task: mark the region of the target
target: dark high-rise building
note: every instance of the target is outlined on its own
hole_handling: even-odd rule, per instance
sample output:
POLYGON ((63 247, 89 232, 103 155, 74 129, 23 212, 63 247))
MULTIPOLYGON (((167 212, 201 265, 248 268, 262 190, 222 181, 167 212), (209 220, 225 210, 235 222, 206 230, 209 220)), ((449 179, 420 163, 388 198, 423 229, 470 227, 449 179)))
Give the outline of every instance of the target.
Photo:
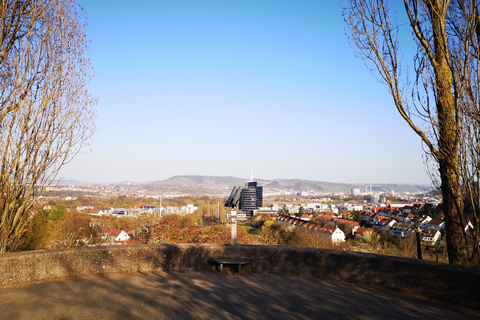
POLYGON ((257 187, 256 188, 256 207, 257 209, 263 206, 263 187, 259 186, 257 187))
POLYGON ((252 217, 255 210, 259 208, 263 205, 263 187, 257 185, 257 181, 250 181, 245 184, 245 188, 242 190, 240 200, 240 209, 247 214, 248 217, 252 217))
POLYGON ((263 206, 263 187, 257 185, 257 181, 251 181, 246 183, 244 188, 240 187, 234 187, 230 196, 224 206, 235 208, 238 204, 238 208, 244 212, 248 217, 252 217, 255 210, 263 206))
POLYGON ((256 208, 256 189, 252 188, 244 188, 241 193, 240 202, 240 206, 239 208, 250 217, 252 216, 254 211, 256 208))

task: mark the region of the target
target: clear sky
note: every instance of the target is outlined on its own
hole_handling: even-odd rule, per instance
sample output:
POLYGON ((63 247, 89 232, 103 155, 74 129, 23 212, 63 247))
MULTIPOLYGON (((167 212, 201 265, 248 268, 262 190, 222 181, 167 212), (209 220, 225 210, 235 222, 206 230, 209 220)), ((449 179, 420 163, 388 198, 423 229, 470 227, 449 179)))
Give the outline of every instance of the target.
POLYGON ((258 179, 302 179, 354 183, 429 183, 422 157, 423 152, 420 140, 407 126, 395 109, 386 87, 376 81, 349 45, 340 4, 335 0, 270 1, 246 0, 238 1, 82 0, 88 19, 87 34, 91 40, 90 57, 96 74, 88 89, 98 98, 96 132, 93 144, 61 170, 60 177, 88 182, 150 181, 166 179, 174 175, 207 175, 249 178, 251 170, 258 179))

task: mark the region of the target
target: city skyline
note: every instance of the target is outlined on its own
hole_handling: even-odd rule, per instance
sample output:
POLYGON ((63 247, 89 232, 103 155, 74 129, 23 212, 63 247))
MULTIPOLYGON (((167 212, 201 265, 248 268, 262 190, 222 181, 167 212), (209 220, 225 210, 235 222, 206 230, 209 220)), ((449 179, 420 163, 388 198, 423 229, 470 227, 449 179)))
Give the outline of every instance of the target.
POLYGON ((145 1, 134 3, 127 1, 88 1, 81 2, 88 17, 87 35, 92 40, 90 55, 96 75, 88 89, 98 98, 97 115, 97 131, 92 144, 61 170, 58 178, 90 182, 147 181, 164 180, 176 175, 231 176, 248 178, 252 168, 256 177, 264 179, 298 179, 347 183, 396 183, 429 184, 422 157, 423 152, 420 140, 398 114, 385 87, 373 77, 348 43, 340 4, 335 1, 306 1, 291 3, 287 1, 243 2, 207 1, 203 2, 145 1))

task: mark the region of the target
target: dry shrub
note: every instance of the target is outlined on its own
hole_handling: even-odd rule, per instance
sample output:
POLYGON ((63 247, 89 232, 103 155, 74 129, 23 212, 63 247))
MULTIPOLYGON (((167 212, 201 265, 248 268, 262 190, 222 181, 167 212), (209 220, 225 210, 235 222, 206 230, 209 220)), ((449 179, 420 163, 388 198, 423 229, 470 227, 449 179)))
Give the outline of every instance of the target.
POLYGON ((330 239, 323 237, 318 233, 305 228, 301 228, 272 221, 266 221, 258 233, 260 243, 266 245, 281 245, 316 248, 324 248, 340 250, 349 250, 351 245, 348 241, 337 245, 333 243, 330 239))
POLYGON ((398 249, 398 256, 412 258, 412 257, 416 257, 417 251, 416 242, 416 238, 415 234, 413 234, 408 237, 403 238, 399 238, 397 247, 398 249))
POLYGON ((374 253, 381 253, 383 252, 382 247, 380 241, 380 236, 376 231, 372 230, 362 234, 361 237, 363 243, 363 247, 367 252, 374 253))
MULTIPOLYGON (((198 226, 193 216, 167 215, 157 221, 153 222, 146 222, 142 225, 137 238, 137 243, 207 243, 226 244, 231 242, 231 231, 229 227, 221 225, 198 226)), ((244 229, 237 230, 237 241, 241 244, 253 244, 253 237, 244 229)))
POLYGON ((305 228, 297 228, 288 234, 288 236, 286 239, 286 244, 290 246, 304 247, 319 248, 337 248, 332 242, 331 240, 327 238, 322 236, 316 232, 312 232, 305 228))
POLYGON ((285 245, 285 239, 287 232, 285 225, 281 223, 270 220, 271 221, 266 221, 260 229, 258 233, 258 239, 260 244, 267 245, 285 245))
POLYGON ((282 244, 283 240, 284 240, 282 235, 280 231, 269 227, 264 226, 263 225, 258 233, 260 243, 266 245, 275 245, 282 244))

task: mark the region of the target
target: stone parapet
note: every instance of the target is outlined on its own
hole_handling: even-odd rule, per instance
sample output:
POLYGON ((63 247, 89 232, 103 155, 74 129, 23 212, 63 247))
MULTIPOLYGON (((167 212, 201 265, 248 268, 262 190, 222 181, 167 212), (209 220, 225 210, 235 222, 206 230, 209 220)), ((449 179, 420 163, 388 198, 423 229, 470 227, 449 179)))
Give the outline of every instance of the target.
POLYGON ((227 258, 248 258, 252 262, 242 269, 248 272, 281 274, 302 277, 315 277, 393 291, 446 301, 470 308, 480 309, 480 269, 464 267, 418 260, 371 254, 321 249, 275 246, 239 246, 206 244, 164 244, 160 245, 134 245, 34 251, 0 254, 0 285, 5 285, 106 273, 166 271, 209 271, 214 269, 213 258, 221 256, 227 258))

